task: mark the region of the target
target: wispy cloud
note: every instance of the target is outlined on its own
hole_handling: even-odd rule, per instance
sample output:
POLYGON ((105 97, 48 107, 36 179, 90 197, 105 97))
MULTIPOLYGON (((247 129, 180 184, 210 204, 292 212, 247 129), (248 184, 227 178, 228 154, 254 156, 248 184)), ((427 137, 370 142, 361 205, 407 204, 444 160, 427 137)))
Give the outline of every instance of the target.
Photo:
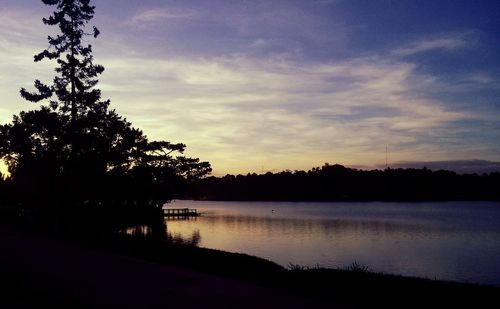
POLYGON ((393 55, 402 56, 408 56, 419 53, 438 50, 447 51, 451 51, 466 47, 468 43, 464 35, 458 35, 454 36, 448 37, 435 38, 420 40, 410 44, 407 46, 397 49, 392 52, 393 55))
MULTIPOLYGON (((31 87, 34 79, 40 79, 44 81, 50 81, 51 72, 53 72, 54 65, 45 61, 40 63, 34 64, 33 57, 35 53, 47 45, 45 37, 39 35, 41 19, 32 12, 24 10, 8 9, 2 9, 0 16, 0 60, 0 92, 1 96, 0 107, 0 123, 4 123, 11 120, 13 114, 19 110, 36 109, 38 105, 20 100, 19 89, 22 87, 31 87)), ((47 31, 52 31, 51 27, 46 27, 47 31)))
POLYGON ((316 0, 317 3, 324 5, 329 5, 334 4, 338 2, 338 0, 316 0))
POLYGON ((185 9, 177 9, 173 8, 169 9, 163 8, 154 8, 156 9, 151 9, 143 11, 131 17, 130 22, 133 24, 140 25, 158 22, 168 20, 179 20, 188 18, 192 18, 196 16, 196 14, 194 11, 185 9))
POLYGON ((382 161, 382 145, 390 143, 401 158, 432 154, 445 158, 443 151, 428 135, 432 133, 443 138, 449 124, 471 116, 448 109, 443 103, 415 95, 413 85, 423 78, 417 74, 412 63, 392 62, 376 57, 354 59, 336 62, 303 64, 284 59, 256 59, 239 55, 207 59, 163 59, 117 58, 104 60, 108 65, 108 75, 103 80, 103 89, 121 111, 153 137, 167 139, 173 136, 192 145, 195 153, 202 153, 217 166, 224 166, 234 170, 257 168, 265 161, 275 169, 311 166, 311 159, 318 164, 328 161, 339 161, 351 163, 382 161), (119 103, 137 101, 140 105, 119 103), (303 160, 302 154, 307 154, 307 160, 303 160))
MULTIPOLYGON (((150 137, 187 143, 189 154, 211 162, 216 171, 233 173, 262 170, 305 169, 328 162, 352 165, 370 165, 385 161, 385 145, 389 144, 391 161, 412 161, 460 159, 477 157, 499 161, 500 144, 491 142, 500 132, 497 122, 498 108, 487 108, 480 113, 470 102, 465 109, 456 99, 467 100, 465 95, 498 85, 498 77, 494 73, 478 69, 460 78, 455 74, 453 79, 445 79, 436 74, 422 71, 415 59, 403 57, 429 51, 456 51, 471 45, 469 36, 462 34, 421 39, 391 51, 367 52, 363 56, 348 54, 338 58, 328 55, 347 46, 350 32, 343 24, 332 23, 327 19, 293 5, 264 1, 250 7, 241 2, 216 6, 206 15, 204 8, 197 12, 181 6, 140 11, 134 15, 129 11, 122 16, 129 16, 128 25, 142 29, 149 26, 147 34, 113 29, 114 23, 105 24, 107 35, 95 42, 96 60, 107 68, 99 86, 117 109, 150 137), (158 23, 171 23, 183 20, 182 27, 156 27, 158 23), (325 53, 319 57, 309 56, 324 49, 325 53)), ((29 87, 34 77, 49 78, 53 72, 48 62, 32 64, 32 55, 47 44, 39 30, 40 18, 22 13, 17 14, 0 14, 0 90, 3 100, 0 107, 0 122, 7 122, 15 112, 34 106, 23 102, 18 95, 19 87, 29 87)))

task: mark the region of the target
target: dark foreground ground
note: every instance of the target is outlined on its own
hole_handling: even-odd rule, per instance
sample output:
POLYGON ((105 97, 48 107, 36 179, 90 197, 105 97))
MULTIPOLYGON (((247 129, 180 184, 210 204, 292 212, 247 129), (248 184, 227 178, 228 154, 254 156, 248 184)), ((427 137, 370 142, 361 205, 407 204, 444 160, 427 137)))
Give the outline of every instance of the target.
POLYGON ((204 308, 306 308, 309 304, 322 307, 317 301, 294 295, 265 286, 194 271, 182 267, 162 266, 155 263, 80 246, 71 245, 65 242, 50 240, 42 236, 23 233, 0 227, 0 279, 1 289, 0 308, 204 308))
POLYGON ((161 244, 152 240, 120 237, 73 241, 38 235, 0 226, 0 308, 264 308, 435 308, 442 307, 499 308, 500 289, 473 285, 450 283, 375 274, 362 271, 348 271, 317 269, 306 270, 302 269, 287 270, 271 262, 250 256, 198 248, 190 246, 161 244))

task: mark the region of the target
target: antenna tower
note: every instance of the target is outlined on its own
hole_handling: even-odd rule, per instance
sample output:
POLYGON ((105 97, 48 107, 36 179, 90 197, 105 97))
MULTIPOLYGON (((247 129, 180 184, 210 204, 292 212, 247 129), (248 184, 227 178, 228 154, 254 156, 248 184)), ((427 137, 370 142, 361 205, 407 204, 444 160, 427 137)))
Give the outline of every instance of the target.
POLYGON ((386 152, 386 170, 388 167, 388 146, 386 143, 386 150, 385 148, 386 152))

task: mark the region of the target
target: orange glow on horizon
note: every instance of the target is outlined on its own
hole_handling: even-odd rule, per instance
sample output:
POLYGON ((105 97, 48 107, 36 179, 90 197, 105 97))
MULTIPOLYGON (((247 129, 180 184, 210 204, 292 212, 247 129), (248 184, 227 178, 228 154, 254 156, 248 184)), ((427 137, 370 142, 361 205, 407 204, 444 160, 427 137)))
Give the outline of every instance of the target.
POLYGON ((8 172, 8 168, 7 166, 3 160, 0 160, 0 173, 5 177, 7 177, 11 174, 8 172))

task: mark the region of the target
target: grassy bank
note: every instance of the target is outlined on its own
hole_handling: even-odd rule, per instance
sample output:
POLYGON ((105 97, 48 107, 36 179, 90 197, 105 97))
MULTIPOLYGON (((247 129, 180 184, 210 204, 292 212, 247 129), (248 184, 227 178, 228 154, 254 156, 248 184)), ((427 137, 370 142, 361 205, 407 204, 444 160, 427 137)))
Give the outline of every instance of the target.
POLYGON ((325 304, 341 304, 355 307, 412 308, 431 307, 461 307, 466 306, 475 308, 500 306, 500 302, 497 296, 500 292, 499 288, 484 286, 405 277, 370 272, 361 265, 354 265, 347 269, 305 268, 293 265, 287 269, 273 262, 244 254, 231 253, 218 250, 207 249, 185 244, 167 242, 161 237, 151 237, 104 233, 66 233, 35 230, 27 231, 26 227, 12 226, 8 227, 26 234, 42 234, 47 238, 54 239, 63 244, 75 245, 89 249, 148 261, 159 265, 170 266, 193 270, 199 272, 256 284, 278 290, 291 295, 300 295, 325 304))
POLYGON ((182 267, 206 273, 250 282, 279 289, 295 295, 299 294, 329 304, 343 304, 348 306, 363 307, 406 308, 466 306, 477 308, 499 306, 500 289, 495 287, 398 276, 371 272, 358 265, 344 269, 333 269, 293 267, 285 268, 273 262, 244 254, 233 253, 181 244, 166 243, 158 240, 122 235, 115 235, 99 239, 99 241, 80 240, 84 245, 122 255, 131 256, 164 265, 182 267))

